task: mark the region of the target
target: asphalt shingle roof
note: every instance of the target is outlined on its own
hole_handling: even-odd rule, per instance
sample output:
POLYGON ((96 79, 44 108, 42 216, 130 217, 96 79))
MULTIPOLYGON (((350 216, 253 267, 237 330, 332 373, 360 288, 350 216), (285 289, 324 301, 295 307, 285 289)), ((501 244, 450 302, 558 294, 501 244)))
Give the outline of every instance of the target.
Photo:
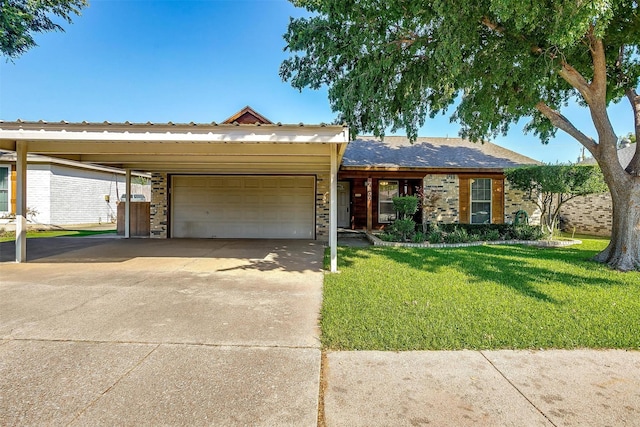
MULTIPOLYGON (((621 165, 626 168, 629 164, 635 153, 636 147, 635 143, 628 146, 620 149, 619 149, 617 153, 621 165)), ((594 158, 590 157, 580 162, 580 164, 594 164, 592 165, 598 164, 594 158)))
POLYGON ((386 137, 382 140, 374 137, 363 136, 349 143, 345 152, 342 163, 343 168, 356 167, 422 168, 478 168, 501 169, 525 165, 540 164, 540 162, 492 143, 475 143, 459 138, 420 137, 412 145, 407 137, 397 136, 386 137))

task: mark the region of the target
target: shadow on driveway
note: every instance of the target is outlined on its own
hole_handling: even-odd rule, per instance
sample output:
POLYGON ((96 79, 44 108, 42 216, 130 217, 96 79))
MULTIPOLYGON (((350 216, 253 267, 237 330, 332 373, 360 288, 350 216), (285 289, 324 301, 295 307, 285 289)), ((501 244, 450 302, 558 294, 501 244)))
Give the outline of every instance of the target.
MULTIPOLYGON (((210 264, 211 269, 218 271, 243 270, 269 271, 273 270, 296 271, 321 271, 323 266, 320 260, 324 249, 324 243, 310 240, 216 239, 122 239, 106 238, 57 237, 30 239, 27 243, 27 263, 124 263, 135 259, 148 258, 156 261, 170 263, 192 258, 194 262, 210 264), (231 260, 243 260, 239 264, 231 260)), ((0 262, 13 262, 15 258, 15 242, 0 242, 0 262)))

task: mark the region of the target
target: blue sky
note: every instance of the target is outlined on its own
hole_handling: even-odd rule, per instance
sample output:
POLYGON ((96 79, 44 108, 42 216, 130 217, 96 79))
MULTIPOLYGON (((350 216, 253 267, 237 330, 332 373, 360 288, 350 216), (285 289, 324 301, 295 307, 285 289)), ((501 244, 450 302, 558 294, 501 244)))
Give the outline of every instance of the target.
MULTIPOLYGON (((66 32, 39 34, 36 39, 39 45, 11 63, 0 62, 0 119, 5 120, 89 121, 134 122, 220 122, 248 104, 273 121, 285 123, 310 123, 331 122, 335 117, 329 106, 326 90, 300 92, 281 80, 278 74, 279 65, 286 56, 283 37, 290 17, 303 15, 306 11, 294 8, 287 0, 131 1, 124 0, 93 0, 72 25, 64 25, 66 32)), ((506 137, 497 138, 494 142, 544 162, 575 161, 580 153, 580 145, 562 132, 546 147, 532 136, 523 134, 520 127, 514 127, 506 137)), ((420 132, 420 136, 457 136, 459 126, 449 122, 447 116, 428 121, 420 132)), ((632 115, 624 100, 621 105, 612 107, 612 121, 619 136, 632 130, 632 115)), ((589 134, 595 136, 587 111, 575 106, 562 112, 589 134)))

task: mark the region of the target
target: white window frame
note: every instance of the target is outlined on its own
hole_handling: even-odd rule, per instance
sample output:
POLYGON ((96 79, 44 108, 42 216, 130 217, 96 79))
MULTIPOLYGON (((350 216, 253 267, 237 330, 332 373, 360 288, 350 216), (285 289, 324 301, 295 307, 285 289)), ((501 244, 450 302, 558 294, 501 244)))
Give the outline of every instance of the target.
POLYGON ((493 183, 491 178, 478 178, 470 180, 470 204, 469 208, 470 216, 470 224, 482 224, 486 222, 474 222, 474 218, 478 214, 474 213, 474 203, 489 203, 489 209, 487 213, 489 219, 488 223, 491 224, 492 222, 492 210, 493 204, 492 200, 493 190, 493 183), (473 184, 481 180, 485 180, 489 181, 489 199, 474 199, 473 184))
POLYGON ((381 208, 382 204, 389 204, 393 205, 392 200, 393 197, 398 197, 400 193, 399 194, 399 189, 400 189, 398 180, 378 180, 378 223, 390 223, 396 220, 396 213, 390 214, 381 214, 381 208), (389 199, 382 200, 381 195, 381 187, 384 185, 389 185, 394 183, 396 186, 396 195, 389 199))
POLYGON ((7 171, 7 210, 0 210, 0 214, 6 214, 11 213, 11 175, 12 169, 10 165, 0 165, 0 169, 6 169, 7 171))

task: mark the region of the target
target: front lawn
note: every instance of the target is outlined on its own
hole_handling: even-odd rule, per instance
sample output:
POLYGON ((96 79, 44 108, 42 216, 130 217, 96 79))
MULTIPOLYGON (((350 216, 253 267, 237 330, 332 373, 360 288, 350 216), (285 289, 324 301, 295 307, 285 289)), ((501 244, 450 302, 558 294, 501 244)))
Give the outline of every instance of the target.
POLYGON ((485 246, 443 249, 392 248, 384 247, 359 248, 339 247, 339 274, 325 275, 324 296, 321 320, 323 346, 328 349, 353 350, 404 350, 534 348, 619 348, 640 349, 640 272, 619 273, 589 260, 608 243, 605 239, 583 239, 584 244, 560 249, 544 249, 520 246, 485 246))

